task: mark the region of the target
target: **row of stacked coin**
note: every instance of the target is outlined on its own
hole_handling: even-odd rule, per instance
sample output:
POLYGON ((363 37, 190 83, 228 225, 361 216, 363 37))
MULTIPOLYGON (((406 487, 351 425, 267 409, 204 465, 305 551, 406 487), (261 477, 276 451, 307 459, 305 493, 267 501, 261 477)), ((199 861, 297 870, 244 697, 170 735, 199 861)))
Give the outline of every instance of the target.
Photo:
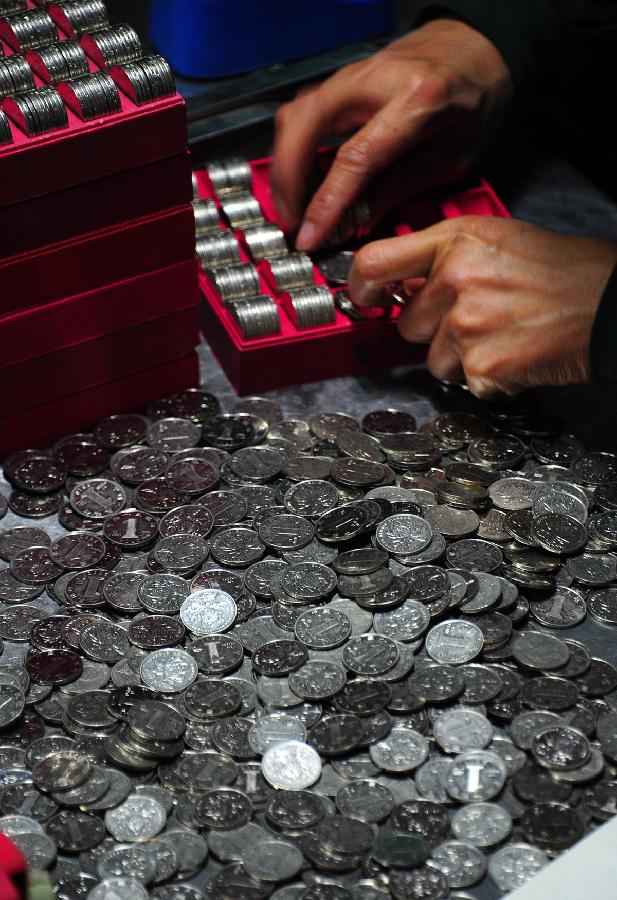
POLYGON ((82 119, 86 121, 119 113, 122 107, 119 89, 139 106, 173 95, 175 91, 175 79, 166 61, 160 56, 142 57, 141 41, 130 25, 109 26, 105 5, 99 0, 90 0, 86 3, 70 2, 56 5, 65 17, 60 23, 77 39, 62 40, 60 29, 47 10, 31 10, 7 16, 4 8, 0 9, 0 33, 15 52, 6 56, 0 53, 0 96, 4 109, 0 111, 0 145, 14 142, 8 119, 13 120, 28 136, 35 136, 68 128, 67 106, 82 119), (37 87, 35 79, 37 75, 49 84, 37 87), (91 72, 91 61, 101 70, 91 72))
POLYGON ((196 249, 198 258, 222 301, 230 310, 246 339, 278 334, 281 328, 278 303, 266 290, 290 299, 284 308, 297 329, 323 326, 334 322, 336 316, 333 295, 326 285, 316 283, 314 264, 307 254, 290 252, 283 232, 276 224, 266 221, 261 206, 252 193, 252 175, 250 165, 242 160, 232 158, 226 161, 212 163, 207 171, 218 202, 211 199, 195 199, 194 204, 196 223, 196 249), (243 248, 252 261, 244 261, 243 248), (231 230, 221 230, 224 221, 231 230))

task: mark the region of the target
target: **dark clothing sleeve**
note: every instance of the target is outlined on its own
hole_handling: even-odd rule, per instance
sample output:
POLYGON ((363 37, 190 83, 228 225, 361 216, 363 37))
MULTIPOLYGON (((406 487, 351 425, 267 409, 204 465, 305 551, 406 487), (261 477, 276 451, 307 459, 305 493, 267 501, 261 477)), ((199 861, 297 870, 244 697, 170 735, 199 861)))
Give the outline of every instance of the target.
POLYGON ((617 384, 617 266, 613 271, 604 291, 594 322, 590 347, 590 363, 593 378, 601 384, 617 384))
POLYGON ((462 20, 483 34, 499 49, 510 71, 517 90, 523 92, 529 90, 551 66, 565 40, 565 35, 561 16, 551 0, 421 0, 416 21, 418 25, 431 19, 450 16, 462 20))
MULTIPOLYGON (((465 22, 486 36, 499 50, 510 70, 519 104, 531 120, 543 122, 558 149, 610 194, 617 199, 616 143, 613 122, 617 108, 617 0, 420 0, 415 21, 418 25, 435 18, 452 17, 465 22)), ((595 319, 589 353, 592 374, 596 381, 605 384, 617 384, 617 267, 605 288, 595 319)))

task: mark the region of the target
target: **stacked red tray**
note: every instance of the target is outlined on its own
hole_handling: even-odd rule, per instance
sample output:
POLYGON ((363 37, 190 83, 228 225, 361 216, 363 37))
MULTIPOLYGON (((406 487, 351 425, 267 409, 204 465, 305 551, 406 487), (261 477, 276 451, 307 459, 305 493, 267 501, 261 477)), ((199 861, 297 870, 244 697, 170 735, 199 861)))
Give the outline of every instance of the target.
MULTIPOLYGON (((194 247, 191 171, 183 101, 178 94, 138 105, 119 87, 120 110, 102 118, 84 121, 75 107, 66 106, 68 124, 57 131, 29 137, 10 97, 0 98, 9 142, 0 144, 0 457, 23 446, 45 446, 69 431, 84 431, 105 415, 144 406, 156 397, 199 383, 196 350, 198 339, 198 289, 194 247)), ((78 39, 87 53, 90 72, 99 71, 88 35, 71 33, 59 3, 49 7, 60 41, 78 39)), ((0 60, 13 56, 19 49, 8 18, 0 19, 0 60)), ((34 74, 35 88, 50 82, 36 48, 22 52, 34 74)), ((24 0, 23 11, 42 8, 24 0)))
MULTIPOLYGON (((206 268, 200 272, 200 283, 203 296, 200 315, 202 331, 230 380, 239 393, 255 393, 296 384, 361 373, 417 362, 424 358, 425 352, 422 347, 405 342, 396 330, 397 306, 388 311, 366 311, 363 321, 354 321, 337 309, 332 323, 299 329, 290 314, 290 295, 276 290, 268 262, 253 260, 259 275, 260 293, 272 297, 278 309, 280 328, 278 333, 261 337, 245 338, 206 268)), ((368 239, 401 235, 429 226, 442 219, 466 215, 508 216, 508 212, 488 183, 480 179, 404 205, 387 216, 372 233, 355 233, 341 249, 354 250, 368 239)), ((245 186, 259 203, 264 221, 285 228, 278 217, 270 188, 270 159, 250 162, 250 187, 245 186)), ((219 197, 206 169, 196 173, 199 195, 215 201, 220 215, 220 229, 234 234, 239 246, 239 258, 244 263, 251 261, 251 253, 241 229, 233 230, 225 216, 222 202, 230 197, 219 197)), ((314 286, 329 286, 317 264, 312 266, 314 286)), ((324 152, 320 157, 322 169, 326 170, 332 158, 331 152, 324 152)), ((346 285, 330 286, 333 295, 346 285)))

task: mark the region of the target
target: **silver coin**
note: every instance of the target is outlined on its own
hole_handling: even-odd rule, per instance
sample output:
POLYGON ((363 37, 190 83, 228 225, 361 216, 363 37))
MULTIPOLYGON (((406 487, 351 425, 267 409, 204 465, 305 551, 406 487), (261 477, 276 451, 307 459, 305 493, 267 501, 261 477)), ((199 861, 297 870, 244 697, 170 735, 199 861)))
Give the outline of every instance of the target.
POLYGON ((522 842, 518 842, 509 844, 492 855, 489 861, 489 876, 501 891, 511 891, 523 885, 537 874, 549 861, 548 857, 538 848, 522 842))
POLYGON ((105 826, 117 841, 132 842, 148 840, 155 837, 164 827, 166 820, 165 810, 157 801, 149 797, 134 794, 129 796, 126 800, 114 809, 108 810, 105 814, 105 826))
POLYGON ((151 653, 142 661, 140 668, 140 676, 144 684, 153 689, 165 692, 176 693, 184 690, 194 682, 198 674, 198 666, 193 656, 183 650, 172 648, 165 648, 151 653))
POLYGON ((487 747, 493 738, 493 727, 485 716, 475 710, 462 708, 442 712, 434 722, 434 732, 435 738, 439 744, 448 753, 460 753, 470 750, 481 750, 487 747))
POLYGON ((288 741, 270 747, 265 753, 262 760, 262 772, 267 781, 275 788, 286 790, 304 790, 314 784, 321 775, 321 761, 318 753, 311 747, 304 743, 297 741, 288 741))
POLYGON ((444 874, 451 888, 467 887, 477 883, 482 879, 487 869, 487 862, 483 854, 470 844, 459 841, 450 840, 444 842, 434 849, 431 856, 432 863, 444 874))
POLYGON ((237 614, 237 605, 233 598, 224 591, 216 589, 202 589, 194 592, 183 602, 180 611, 180 617, 183 623, 194 635, 208 635, 226 631, 235 621, 237 614))
POLYGON ((396 727, 392 729, 387 737, 370 746, 369 751, 372 760, 382 770, 396 773, 413 771, 426 761, 429 751, 428 744, 424 736, 409 728, 396 727))
POLYGON ((457 664, 469 662, 479 654, 484 644, 484 637, 480 629, 474 624, 457 620, 448 620, 433 627, 428 633, 426 639, 426 649, 430 656, 437 662, 443 664, 457 664))
POLYGON ((502 760, 497 754, 484 750, 482 751, 469 751, 455 758, 451 763, 445 778, 446 789, 452 798, 463 802, 469 802, 490 800, 500 792, 506 782, 507 770, 502 760))
POLYGON ((459 809, 454 813, 451 826, 454 833, 459 839, 479 848, 484 848, 497 845, 507 838, 512 829, 512 818, 506 809, 495 803, 471 803, 459 809))

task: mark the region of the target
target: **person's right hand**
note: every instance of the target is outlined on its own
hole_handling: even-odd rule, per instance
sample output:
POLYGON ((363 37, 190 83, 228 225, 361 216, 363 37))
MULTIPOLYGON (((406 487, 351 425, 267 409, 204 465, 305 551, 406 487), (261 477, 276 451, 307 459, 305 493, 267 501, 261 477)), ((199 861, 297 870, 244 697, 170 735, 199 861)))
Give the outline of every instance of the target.
POLYGON ((343 68, 322 84, 305 91, 278 111, 272 178, 274 193, 280 216, 292 230, 301 225, 297 240, 297 249, 316 250, 338 224, 344 211, 365 191, 376 175, 390 169, 367 195, 374 220, 414 194, 460 178, 466 172, 491 119, 504 106, 511 93, 510 73, 496 46, 476 30, 459 21, 444 19, 430 22, 366 60, 343 68), (331 169, 303 215, 307 186, 317 148, 327 136, 346 133, 353 129, 360 129, 339 148, 331 169))

